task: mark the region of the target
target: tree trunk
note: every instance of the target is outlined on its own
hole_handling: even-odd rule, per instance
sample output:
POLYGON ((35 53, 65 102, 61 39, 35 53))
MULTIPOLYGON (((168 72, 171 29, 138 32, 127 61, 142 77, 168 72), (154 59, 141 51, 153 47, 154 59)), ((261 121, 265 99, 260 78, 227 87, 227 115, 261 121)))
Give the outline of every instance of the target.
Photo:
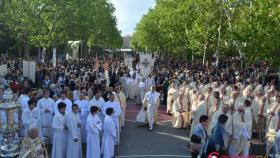
POLYGON ((24 43, 24 58, 28 60, 30 59, 29 52, 29 45, 26 40, 24 43))
POLYGON ((205 65, 206 61, 206 51, 207 47, 205 46, 204 46, 203 59, 203 65, 205 65))

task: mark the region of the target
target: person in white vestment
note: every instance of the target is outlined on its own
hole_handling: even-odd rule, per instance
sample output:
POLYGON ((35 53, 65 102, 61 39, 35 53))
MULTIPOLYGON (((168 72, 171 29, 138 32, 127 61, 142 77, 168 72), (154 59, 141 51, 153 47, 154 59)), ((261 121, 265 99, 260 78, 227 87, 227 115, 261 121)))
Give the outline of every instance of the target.
POLYGON ((110 107, 106 109, 106 114, 104 122, 104 126, 103 127, 104 131, 102 139, 101 152, 101 153, 103 156, 103 158, 110 158, 114 157, 114 147, 115 141, 114 141, 117 137, 117 131, 115 127, 114 126, 115 124, 113 118, 114 113, 114 109, 110 107))
POLYGON ((28 108, 28 102, 30 99, 29 95, 30 96, 31 96, 31 92, 28 88, 24 88, 26 89, 23 89, 23 94, 19 97, 18 102, 21 106, 23 111, 24 110, 27 108, 28 108))
POLYGON ((232 133, 232 126, 233 122, 231 113, 230 112, 230 106, 226 104, 221 108, 221 109, 213 114, 212 119, 210 124, 209 129, 208 131, 212 131, 213 127, 217 124, 219 116, 223 114, 225 114, 228 118, 226 123, 225 124, 225 128, 226 134, 225 132, 224 139, 223 137, 225 144, 223 145, 227 148, 229 147, 229 143, 232 133))
POLYGON ((192 119, 191 130, 190 134, 192 135, 196 127, 199 123, 199 119, 202 115, 206 115, 207 111, 207 106, 204 95, 202 94, 201 93, 198 97, 198 101, 199 101, 197 105, 196 106, 192 106, 191 113, 192 111, 192 119))
POLYGON ((144 100, 145 92, 145 79, 142 79, 138 84, 138 101, 141 106, 143 101, 144 100))
MULTIPOLYGON (((266 135, 266 154, 269 155, 273 147, 274 147, 277 135, 278 130, 279 132, 280 126, 280 108, 278 108, 274 116, 272 117, 270 122, 269 123, 268 129, 266 135)), ((279 97, 280 99, 280 96, 279 97)))
POLYGON ((154 78, 151 74, 149 75, 148 76, 145 82, 145 86, 146 92, 149 91, 151 86, 156 86, 155 83, 154 78))
POLYGON ((34 100, 32 99, 31 98, 28 102, 28 108, 24 110, 22 114, 22 118, 25 136, 27 136, 28 132, 28 131, 30 128, 31 127, 36 127, 38 129, 39 133, 39 138, 42 139, 41 121, 40 111, 35 107, 36 104, 34 100))
POLYGON ((251 140, 252 130, 252 119, 253 117, 251 109, 251 102, 252 101, 248 100, 244 102, 244 105, 241 105, 233 115, 233 140, 230 147, 229 154, 235 156, 249 156, 250 138, 251 140))
POLYGON ((115 141, 118 145, 119 141, 120 127, 119 123, 120 117, 122 112, 120 104, 118 102, 114 101, 114 95, 115 94, 111 93, 109 95, 109 101, 106 102, 103 107, 102 111, 105 116, 106 116, 106 111, 108 108, 112 108, 114 109, 114 113, 112 117, 114 121, 115 127, 117 132, 117 136, 118 136, 115 141))
POLYGON ((215 112, 219 110, 223 105, 223 103, 220 97, 220 93, 218 91, 214 91, 213 95, 214 97, 213 101, 210 103, 209 112, 208 114, 210 119, 211 120, 214 113, 215 112))
POLYGON ((85 143, 86 143, 87 138, 86 125, 86 121, 89 114, 89 112, 90 104, 88 100, 86 100, 85 95, 85 93, 83 92, 81 92, 79 98, 79 100, 75 101, 75 104, 77 104, 79 108, 79 112, 81 121, 81 126, 82 138, 82 142, 85 143))
POLYGON ((275 100, 270 106, 267 110, 268 116, 267 123, 267 127, 266 131, 267 133, 268 131, 267 129, 270 127, 268 127, 272 119, 275 115, 276 114, 278 109, 279 109, 280 105, 280 97, 277 96, 279 96, 278 92, 275 97, 275 100))
POLYGON ((267 120, 267 113, 269 105, 268 104, 268 99, 264 94, 264 93, 263 89, 261 85, 260 85, 256 87, 255 91, 256 95, 253 101, 255 102, 252 104, 253 108, 253 116, 256 123, 256 126, 259 137, 262 142, 264 141, 265 132, 267 120))
POLYGON ((144 107, 145 105, 147 110, 147 114, 149 125, 149 129, 150 131, 153 130, 153 126, 156 121, 155 120, 155 115, 157 114, 158 108, 160 104, 160 94, 156 91, 156 87, 154 86, 152 86, 151 89, 151 91, 147 92, 144 98, 143 105, 144 103, 144 107))
POLYGON ((90 109, 90 113, 88 117, 86 122, 87 136, 87 147, 86 158, 99 158, 101 157, 100 134, 100 133, 102 129, 102 123, 98 115, 99 109, 97 106, 91 106, 90 109))
POLYGON ((128 99, 134 99, 133 94, 134 96, 133 91, 133 79, 131 77, 127 77, 126 80, 126 88, 125 92, 127 92, 125 94, 128 99))
POLYGON ((67 141, 67 152, 66 157, 69 158, 82 158, 82 149, 81 130, 81 121, 78 114, 79 108, 77 104, 73 104, 72 107, 72 112, 67 113, 65 117, 66 117, 66 125, 68 130, 67 141))
POLYGON ((173 107, 172 109, 173 104, 177 98, 179 93, 178 92, 177 86, 175 82, 173 82, 170 89, 168 90, 167 101, 167 109, 166 113, 169 114, 171 114, 173 109, 173 107))
POLYGON ((122 110, 121 117, 121 126, 124 127, 125 121, 126 105, 126 97, 124 93, 120 91, 122 90, 121 89, 120 85, 115 87, 115 91, 113 92, 114 94, 114 100, 119 103, 119 106, 120 104, 122 110))
POLYGON ((57 113, 58 111, 58 105, 61 101, 62 102, 66 104, 66 113, 71 112, 72 103, 71 100, 70 101, 67 97, 66 99, 66 93, 65 92, 61 92, 60 95, 60 99, 55 102, 54 113, 57 113))
POLYGON ((22 141, 20 147, 20 151, 19 158, 48 158, 48 153, 46 148, 44 144, 39 138, 39 133, 37 128, 32 128, 28 130, 28 136, 25 137, 22 141))
POLYGON ((44 94, 43 98, 40 99, 37 103, 37 108, 39 109, 41 117, 42 131, 42 135, 45 137, 50 137, 50 140, 52 140, 52 132, 51 128, 52 124, 53 114, 55 103, 55 101, 51 98, 49 96, 49 92, 48 90, 44 90, 44 94))
POLYGON ((58 105, 58 111, 55 115, 52 122, 53 136, 52 155, 51 157, 54 158, 64 158, 66 157, 67 147, 67 130, 65 114, 66 108, 66 104, 62 102, 61 101, 58 105))
POLYGON ((173 116, 172 126, 175 128, 186 128, 188 124, 188 106, 187 104, 183 104, 183 100, 182 102, 184 96, 182 95, 180 95, 174 103, 173 106, 172 118, 173 116))
MULTIPOLYGON (((95 95, 93 99, 90 101, 90 105, 89 110, 91 106, 96 106, 101 110, 102 110, 105 103, 104 98, 103 100, 101 91, 98 90, 95 95)), ((102 112, 103 111, 99 111, 98 114, 99 118, 101 119, 102 123, 103 124, 105 116, 102 112)))

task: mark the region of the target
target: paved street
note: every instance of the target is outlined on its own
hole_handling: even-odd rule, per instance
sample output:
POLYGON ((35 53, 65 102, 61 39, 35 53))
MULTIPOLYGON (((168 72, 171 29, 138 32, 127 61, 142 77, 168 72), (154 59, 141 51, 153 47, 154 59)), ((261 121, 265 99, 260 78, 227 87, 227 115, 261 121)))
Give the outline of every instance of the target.
POLYGON ((165 114, 165 108, 160 106, 159 113, 159 123, 151 133, 148 129, 148 125, 141 124, 134 121, 137 114, 140 108, 140 106, 131 103, 127 105, 127 109, 126 124, 124 128, 122 129, 120 146, 118 150, 118 157, 123 158, 127 157, 128 158, 139 158, 143 157, 148 158, 153 157, 164 157, 168 158, 183 157, 189 157, 190 154, 186 147, 188 139, 188 134, 186 129, 175 129, 171 127, 171 117, 165 114))

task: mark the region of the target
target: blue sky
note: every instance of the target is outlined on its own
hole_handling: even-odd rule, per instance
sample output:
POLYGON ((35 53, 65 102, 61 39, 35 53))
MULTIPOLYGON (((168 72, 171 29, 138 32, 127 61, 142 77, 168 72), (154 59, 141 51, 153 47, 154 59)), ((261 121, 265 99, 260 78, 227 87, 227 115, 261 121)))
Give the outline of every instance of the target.
POLYGON ((111 1, 114 5, 116 9, 115 14, 117 18, 118 22, 118 29, 122 31, 122 35, 132 35, 137 24, 140 20, 143 14, 147 13, 148 9, 155 6, 155 0, 111 0, 111 1))

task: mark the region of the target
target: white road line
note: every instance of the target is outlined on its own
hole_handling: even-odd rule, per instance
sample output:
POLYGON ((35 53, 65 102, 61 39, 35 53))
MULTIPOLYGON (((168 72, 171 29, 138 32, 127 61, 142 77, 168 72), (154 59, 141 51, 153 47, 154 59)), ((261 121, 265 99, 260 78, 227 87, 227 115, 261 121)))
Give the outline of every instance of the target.
POLYGON ((162 132, 155 132, 158 134, 164 135, 172 137, 186 141, 188 141, 189 143, 190 139, 191 138, 187 137, 181 136, 168 133, 162 132))
POLYGON ((178 157, 187 158, 191 158, 191 156, 177 155, 129 155, 125 156, 116 156, 116 158, 130 158, 137 157, 135 158, 140 157, 178 157))

